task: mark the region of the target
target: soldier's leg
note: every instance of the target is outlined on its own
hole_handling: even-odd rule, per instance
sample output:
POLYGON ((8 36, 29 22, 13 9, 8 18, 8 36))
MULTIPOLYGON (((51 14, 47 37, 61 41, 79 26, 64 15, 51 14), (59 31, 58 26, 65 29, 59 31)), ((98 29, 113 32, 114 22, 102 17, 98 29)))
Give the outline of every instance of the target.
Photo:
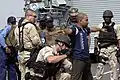
POLYGON ((117 65, 117 59, 115 55, 116 53, 116 52, 115 50, 112 54, 111 52, 110 60, 109 64, 112 70, 112 73, 110 75, 111 80, 118 80, 118 76, 117 65))
POLYGON ((8 64, 8 69, 9 79, 12 80, 17 80, 17 75, 15 67, 15 64, 8 64))
POLYGON ((104 70, 104 66, 106 62, 106 61, 103 57, 107 55, 105 55, 106 51, 106 48, 102 48, 101 47, 99 56, 100 60, 100 64, 99 62, 96 70, 96 79, 99 80, 102 78, 104 70))
POLYGON ((56 80, 71 80, 71 75, 68 73, 61 73, 56 75, 56 80))
POLYGON ((22 51, 24 52, 19 53, 19 59, 20 57, 19 62, 19 68, 21 72, 21 80, 25 80, 25 74, 30 71, 29 70, 26 66, 25 63, 29 58, 30 56, 30 52, 26 51, 22 51))
POLYGON ((7 67, 6 62, 7 64, 6 56, 4 51, 0 46, 0 80, 6 80, 6 73, 7 67))
POLYGON ((99 80, 102 78, 104 70, 104 64, 102 63, 98 63, 97 69, 96 72, 96 79, 99 80))
POLYGON ((119 79, 120 77, 120 57, 117 57, 118 64, 119 70, 119 74, 118 72, 119 75, 119 79))
POLYGON ((25 77, 24 79, 25 75, 25 66, 23 64, 19 64, 19 68, 21 72, 21 80, 25 80, 25 77))

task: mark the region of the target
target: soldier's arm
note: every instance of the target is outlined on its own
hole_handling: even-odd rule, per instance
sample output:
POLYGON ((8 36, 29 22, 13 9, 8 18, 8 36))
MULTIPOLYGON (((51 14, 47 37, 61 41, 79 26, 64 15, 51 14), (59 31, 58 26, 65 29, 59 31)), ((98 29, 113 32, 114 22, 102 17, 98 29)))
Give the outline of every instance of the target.
POLYGON ((118 47, 120 50, 120 25, 118 25, 116 29, 116 33, 118 42, 118 47))
MULTIPOLYGON (((45 46, 47 47, 45 47, 39 52, 44 56, 44 60, 48 62, 49 63, 56 63, 66 58, 68 56, 64 54, 65 55, 54 55, 53 53, 53 49, 49 47, 45 46)), ((38 55, 39 57, 39 54, 38 55)))
POLYGON ((92 27, 90 28, 91 32, 95 32, 102 31, 102 32, 106 30, 104 29, 103 29, 95 27, 92 27))
POLYGON ((64 31, 65 34, 69 35, 73 33, 73 30, 70 28, 65 28, 64 31))
POLYGON ((59 33, 64 33, 64 30, 55 30, 57 31, 49 32, 49 35, 55 35, 59 33))
POLYGON ((47 61, 50 63, 56 63, 66 58, 68 56, 66 55, 59 55, 57 56, 49 56, 47 57, 47 61))

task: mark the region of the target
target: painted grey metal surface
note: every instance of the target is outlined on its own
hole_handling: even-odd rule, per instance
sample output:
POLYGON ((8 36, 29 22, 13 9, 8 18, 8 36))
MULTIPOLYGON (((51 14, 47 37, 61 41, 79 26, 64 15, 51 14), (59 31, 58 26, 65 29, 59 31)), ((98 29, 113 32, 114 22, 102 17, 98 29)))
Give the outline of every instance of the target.
MULTIPOLYGON (((112 10, 114 14, 113 22, 114 20, 116 24, 120 24, 120 9, 119 11, 120 8, 119 3, 120 5, 120 0, 71 0, 72 2, 72 7, 75 7, 79 9, 79 11, 87 13, 89 18, 89 27, 100 24, 103 20, 102 17, 103 11, 107 9, 112 10)), ((95 34, 96 33, 92 33, 91 36, 91 42, 90 49, 90 53, 93 53, 94 51, 94 38, 93 38, 95 34)))

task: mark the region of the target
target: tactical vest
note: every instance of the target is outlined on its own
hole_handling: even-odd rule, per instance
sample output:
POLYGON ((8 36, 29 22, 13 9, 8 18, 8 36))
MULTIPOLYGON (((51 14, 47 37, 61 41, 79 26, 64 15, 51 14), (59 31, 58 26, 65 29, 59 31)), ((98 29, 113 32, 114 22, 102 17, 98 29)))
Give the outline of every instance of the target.
POLYGON ((103 27, 102 28, 106 29, 106 32, 100 32, 99 35, 98 42, 100 42, 101 47, 105 47, 109 46, 113 44, 117 44, 117 38, 116 33, 114 29, 114 27, 115 23, 113 22, 110 26, 106 26, 104 21, 103 23, 103 27))
POLYGON ((35 27, 37 26, 33 23, 31 22, 27 22, 25 23, 20 26, 18 26, 19 30, 19 50, 20 52, 24 50, 29 51, 30 51, 31 53, 32 49, 25 49, 24 47, 24 43, 23 39, 24 35, 23 37, 24 32, 23 34, 24 26, 29 23, 30 23, 34 25, 35 27), (20 31, 20 27, 22 27, 22 31, 20 31), (22 37, 22 38, 21 39, 21 37, 22 37))

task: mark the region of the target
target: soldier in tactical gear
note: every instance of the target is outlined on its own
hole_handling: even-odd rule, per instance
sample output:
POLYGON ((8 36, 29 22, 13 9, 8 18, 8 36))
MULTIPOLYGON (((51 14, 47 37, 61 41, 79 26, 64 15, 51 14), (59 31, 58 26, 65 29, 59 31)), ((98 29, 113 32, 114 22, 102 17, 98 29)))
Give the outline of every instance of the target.
POLYGON ((55 40, 56 36, 61 35, 63 32, 64 31, 59 29, 59 31, 53 24, 53 17, 51 15, 47 15, 45 16, 46 28, 46 44, 48 45, 55 44, 55 40))
POLYGON ((1 38, 0 42, 1 40, 0 45, 1 43, 0 47, 1 45, 0 50, 0 54, 1 52, 0 59, 0 73, 1 71, 0 75, 0 79, 2 80, 6 80, 6 72, 8 69, 8 79, 13 80, 17 80, 16 70, 16 66, 17 67, 15 63, 16 63, 17 59, 16 43, 16 41, 14 35, 14 30, 16 26, 16 18, 13 16, 9 16, 11 17, 8 17, 7 21, 7 25, 0 34, 0 40, 1 38))
POLYGON ((111 74, 110 77, 111 80, 118 80, 117 64, 117 59, 115 55, 117 52, 117 45, 116 47, 117 42, 116 33, 115 29, 116 29, 115 23, 110 20, 113 18, 113 14, 112 11, 108 10, 106 10, 103 12, 103 16, 104 22, 98 26, 100 27, 98 28, 102 28, 105 29, 105 32, 99 32, 98 37, 99 54, 100 58, 100 62, 97 67, 96 79, 99 80, 102 78, 104 70, 104 66, 106 63, 109 64, 110 68, 111 66, 112 73, 109 74, 111 74))
POLYGON ((120 25, 117 25, 117 29, 116 30, 117 34, 118 46, 118 50, 116 56, 118 61, 119 67, 119 79, 120 77, 120 25))
POLYGON ((45 18, 46 25, 47 29, 51 30, 54 26, 53 23, 53 17, 50 15, 46 15, 45 18))
POLYGON ((76 8, 71 8, 69 11, 69 17, 67 21, 67 25, 65 26, 70 26, 75 24, 76 22, 77 24, 76 16, 78 13, 78 9, 76 8))
POLYGON ((29 70, 26 66, 26 62, 30 59, 30 55, 31 53, 36 47, 41 45, 40 37, 37 31, 36 26, 34 23, 35 23, 36 19, 36 12, 30 9, 29 9, 27 10, 26 10, 25 14, 25 18, 22 22, 22 25, 17 27, 16 26, 15 33, 15 37, 17 40, 17 42, 19 46, 19 51, 18 55, 19 57, 19 68, 22 73, 21 74, 21 79, 24 80, 25 80, 25 75, 28 71, 29 73, 29 70))
MULTIPOLYGON (((27 74, 26 77, 30 77, 31 75, 31 78, 38 77, 38 80, 47 80, 47 79, 51 80, 52 77, 53 79, 54 80, 70 80, 71 75, 68 73, 63 72, 67 69, 71 69, 72 67, 72 66, 71 62, 67 60, 67 56, 69 56, 69 53, 61 54, 60 52, 63 50, 69 49, 70 44, 70 40, 68 36, 64 35, 59 35, 61 36, 56 37, 55 42, 57 42, 53 45, 43 47, 39 52, 36 58, 35 63, 34 63, 30 73, 27 74), (30 74, 31 73, 33 74, 30 74)), ((30 79, 33 80, 35 79, 30 79)))

